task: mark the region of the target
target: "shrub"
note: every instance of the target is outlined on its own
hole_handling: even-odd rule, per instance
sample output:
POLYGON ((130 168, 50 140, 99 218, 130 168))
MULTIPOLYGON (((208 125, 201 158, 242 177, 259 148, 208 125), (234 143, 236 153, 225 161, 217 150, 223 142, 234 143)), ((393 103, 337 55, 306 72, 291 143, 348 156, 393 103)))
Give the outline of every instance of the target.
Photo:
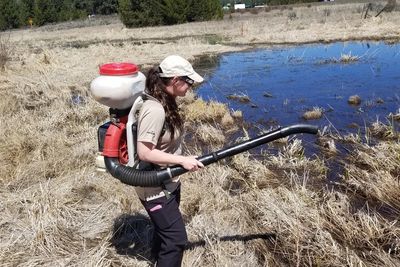
POLYGON ((34 21, 36 25, 40 26, 45 24, 46 23, 56 22, 57 18, 56 7, 54 2, 50 0, 37 0, 35 1, 34 10, 34 21))
MULTIPOLYGON (((162 18, 164 24, 170 25, 183 23, 187 21, 187 15, 189 7, 189 4, 187 0, 164 0, 162 4, 158 4, 161 11, 162 18)), ((202 1, 197 1, 200 2, 202 1)))
POLYGON ((138 27, 149 26, 160 25, 162 21, 160 14, 159 6, 155 0, 147 1, 143 2, 138 0, 119 0, 119 15, 121 20, 126 27, 138 27))
POLYGON ((103 1, 95 2, 95 5, 97 2, 98 6, 93 7, 97 10, 95 12, 97 15, 97 13, 101 14, 108 15, 112 14, 117 13, 118 5, 118 1, 116 0, 105 0, 107 1, 103 1))
POLYGON ((223 11, 221 7, 220 2, 217 0, 190 0, 187 2, 189 2, 187 14, 187 21, 191 22, 192 21, 202 21, 222 19, 223 17, 223 11))
POLYGON ((16 2, 14 1, 4 0, 0 0, 0 31, 3 30, 14 28, 19 26, 18 6, 16 2))
POLYGON ((119 14, 122 22, 128 27, 138 27, 160 25, 169 25, 194 21, 201 21, 217 19, 223 19, 223 12, 218 0, 200 0, 196 1, 192 0, 151 0, 147 1, 131 0, 119 0, 119 14))
POLYGON ((57 6, 56 15, 56 20, 59 21, 64 21, 73 20, 86 17, 87 16, 87 12, 83 9, 78 9, 72 2, 72 0, 63 0, 62 6, 58 7, 57 6))
POLYGON ((31 0, 20 0, 19 3, 19 7, 18 5, 19 10, 18 17, 19 15, 20 26, 30 25, 33 21, 32 19, 34 15, 33 12, 35 2, 31 0))

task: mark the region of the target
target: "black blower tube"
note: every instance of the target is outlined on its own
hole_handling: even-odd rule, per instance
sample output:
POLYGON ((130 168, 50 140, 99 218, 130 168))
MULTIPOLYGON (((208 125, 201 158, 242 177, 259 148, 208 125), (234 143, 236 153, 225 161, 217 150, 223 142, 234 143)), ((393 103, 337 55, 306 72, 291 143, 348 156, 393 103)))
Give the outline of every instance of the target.
MULTIPOLYGON (((166 181, 172 178, 188 172, 189 171, 180 166, 176 165, 159 171, 150 171, 140 170, 120 164, 118 158, 104 157, 106 167, 109 173, 114 177, 118 179, 123 183, 133 186, 148 187, 152 187, 161 186, 166 181)), ((317 134, 318 128, 315 126, 303 124, 298 124, 287 127, 280 128, 257 137, 218 151, 198 157, 198 161, 202 162, 204 166, 214 163, 224 158, 238 154, 261 145, 293 134, 302 133, 317 134)))

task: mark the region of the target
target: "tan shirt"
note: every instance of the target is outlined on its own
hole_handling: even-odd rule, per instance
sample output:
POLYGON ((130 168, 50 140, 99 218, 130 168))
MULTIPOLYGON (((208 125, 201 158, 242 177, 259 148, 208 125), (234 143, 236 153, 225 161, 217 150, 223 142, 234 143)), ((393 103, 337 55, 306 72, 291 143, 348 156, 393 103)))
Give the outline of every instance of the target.
MULTIPOLYGON (((164 152, 174 154, 181 154, 182 133, 176 130, 174 136, 174 140, 171 141, 171 136, 170 132, 167 128, 164 134, 160 139, 160 135, 164 126, 165 118, 165 112, 160 102, 156 99, 148 95, 148 99, 143 104, 139 113, 138 121, 137 140, 139 142, 149 142, 156 146, 155 148, 164 152)), ((147 198, 158 195, 163 191, 163 187, 134 187, 140 199, 144 200, 147 198)), ((178 187, 179 178, 176 178, 165 184, 167 191, 172 192, 178 187)), ((139 164, 139 169, 144 169, 150 165, 144 161, 139 164)))

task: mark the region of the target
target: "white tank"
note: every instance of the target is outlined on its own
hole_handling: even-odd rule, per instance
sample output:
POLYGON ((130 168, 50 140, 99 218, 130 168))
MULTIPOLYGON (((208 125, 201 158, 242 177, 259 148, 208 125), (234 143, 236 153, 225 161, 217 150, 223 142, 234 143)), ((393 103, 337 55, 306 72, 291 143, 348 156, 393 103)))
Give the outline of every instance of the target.
POLYGON ((109 63, 99 66, 100 75, 93 80, 90 85, 90 89, 93 96, 98 102, 112 108, 121 109, 125 109, 131 107, 137 97, 141 95, 145 87, 145 75, 139 71, 139 69, 135 64, 129 63, 109 63))

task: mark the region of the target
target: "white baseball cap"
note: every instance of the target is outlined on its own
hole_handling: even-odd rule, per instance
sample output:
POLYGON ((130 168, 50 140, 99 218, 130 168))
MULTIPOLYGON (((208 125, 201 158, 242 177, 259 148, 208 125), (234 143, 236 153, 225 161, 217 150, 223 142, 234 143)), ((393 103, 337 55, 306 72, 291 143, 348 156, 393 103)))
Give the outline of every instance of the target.
POLYGON ((176 76, 181 77, 186 76, 195 81, 195 82, 202 83, 204 79, 196 72, 194 70, 191 64, 185 59, 180 56, 176 55, 171 55, 167 57, 160 63, 160 65, 159 66, 162 72, 160 73, 160 77, 174 77, 176 76))

